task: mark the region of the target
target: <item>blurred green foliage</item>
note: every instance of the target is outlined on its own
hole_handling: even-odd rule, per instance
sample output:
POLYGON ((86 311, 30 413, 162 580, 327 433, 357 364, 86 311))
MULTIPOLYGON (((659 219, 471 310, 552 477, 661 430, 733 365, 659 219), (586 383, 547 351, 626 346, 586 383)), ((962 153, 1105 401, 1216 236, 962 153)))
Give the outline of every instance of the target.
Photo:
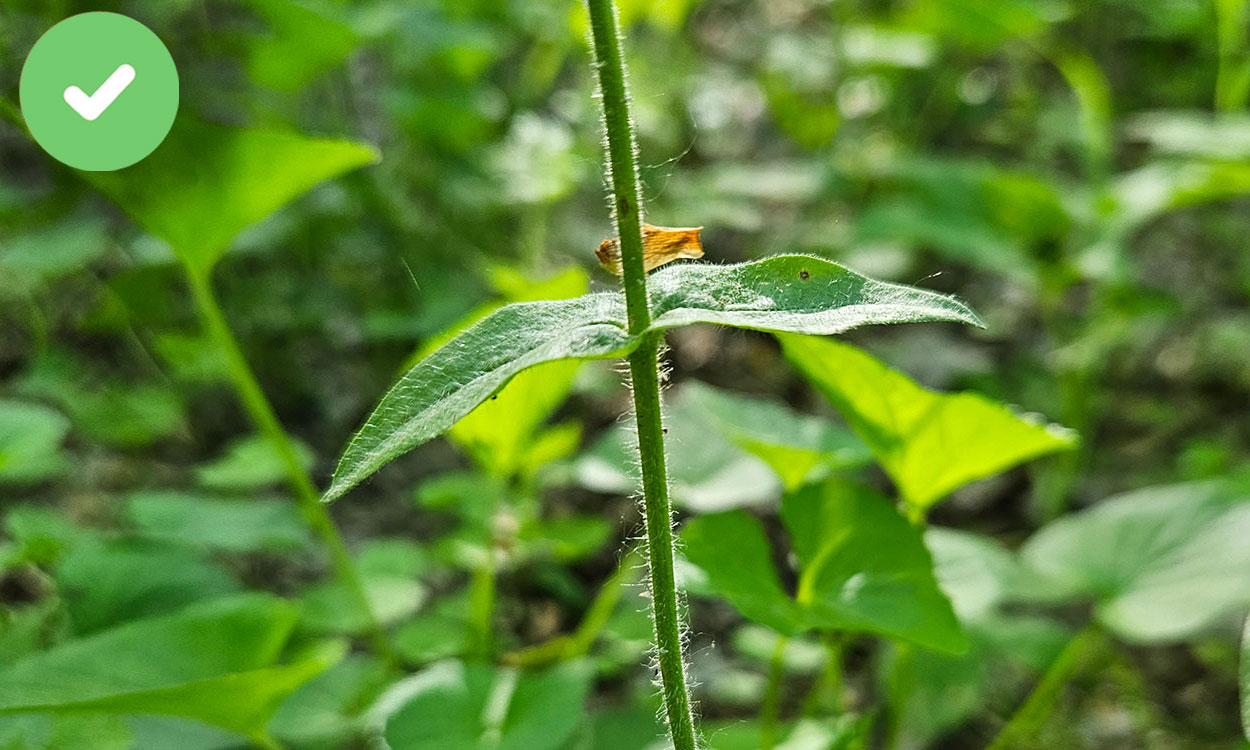
MULTIPOLYGON (((500 305, 613 289, 592 253, 611 234, 583 7, 571 0, 110 0, 4 0, 0 17, 0 747, 7 750, 276 748, 459 747, 643 750, 663 746, 645 654, 651 636, 629 542, 640 527, 622 378, 602 362, 558 362, 524 372, 448 435, 395 462, 334 510, 395 659, 370 652, 367 618, 286 494, 289 466, 229 390, 232 362, 202 325, 184 274, 209 277, 241 351, 293 439, 295 458, 325 488, 342 444, 400 373, 500 305), (183 105, 169 141, 144 163, 115 174, 81 174, 52 162, 24 133, 15 95, 25 51, 54 22, 85 9, 124 12, 154 28, 176 56, 183 105)), ((693 677, 709 749, 987 747, 1004 727, 1045 747, 1245 748, 1237 707, 1239 621, 1250 602, 1245 527, 1250 432, 1242 415, 1250 389, 1250 30, 1245 0, 1134 3, 1121 0, 622 0, 649 216, 654 224, 704 226, 707 261, 736 263, 783 251, 816 254, 873 276, 958 294, 985 318, 985 331, 933 324, 853 334, 848 344, 768 337, 699 325, 670 335, 669 453, 686 548, 693 677), (1080 436, 1019 419, 1028 410, 1080 436)))

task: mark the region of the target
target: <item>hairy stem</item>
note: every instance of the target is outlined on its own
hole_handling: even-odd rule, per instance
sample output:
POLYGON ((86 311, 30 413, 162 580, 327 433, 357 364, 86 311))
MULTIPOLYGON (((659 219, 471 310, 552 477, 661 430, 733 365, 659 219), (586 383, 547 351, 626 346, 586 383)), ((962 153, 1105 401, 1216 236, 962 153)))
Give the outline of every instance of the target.
POLYGON ((187 266, 187 277, 199 316, 207 333, 224 355, 230 379, 246 411, 260 433, 271 445, 277 454, 302 514, 327 551, 336 576, 356 600, 369 621, 369 635, 375 651, 388 662, 394 662, 394 653, 380 626, 367 597, 362 579, 337 526, 320 499, 316 486, 300 461, 294 442, 282 426, 243 354, 216 299, 208 274, 187 266))
MULTIPOLYGON (((696 750, 696 741, 681 642, 681 627, 675 578, 671 512, 660 402, 659 359, 660 336, 648 334, 628 359, 637 423, 656 652, 670 739, 675 750, 696 750)), ((650 314, 642 252, 642 216, 636 152, 616 8, 612 0, 587 0, 606 136, 615 218, 622 259, 623 279, 630 333, 640 334, 650 326, 650 314)))

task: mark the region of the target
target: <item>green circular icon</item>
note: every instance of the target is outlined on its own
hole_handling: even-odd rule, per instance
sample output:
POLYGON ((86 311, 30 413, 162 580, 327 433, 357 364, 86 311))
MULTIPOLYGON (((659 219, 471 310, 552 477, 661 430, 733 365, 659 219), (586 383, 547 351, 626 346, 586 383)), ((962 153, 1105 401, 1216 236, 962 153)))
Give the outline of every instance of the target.
POLYGON ((88 171, 113 171, 132 165, 153 152, 165 138, 174 122, 179 102, 178 74, 169 51, 153 31, 132 18, 109 12, 87 12, 67 18, 49 29, 36 43, 25 61, 20 80, 20 100, 22 112, 33 137, 51 156, 72 167, 88 171))

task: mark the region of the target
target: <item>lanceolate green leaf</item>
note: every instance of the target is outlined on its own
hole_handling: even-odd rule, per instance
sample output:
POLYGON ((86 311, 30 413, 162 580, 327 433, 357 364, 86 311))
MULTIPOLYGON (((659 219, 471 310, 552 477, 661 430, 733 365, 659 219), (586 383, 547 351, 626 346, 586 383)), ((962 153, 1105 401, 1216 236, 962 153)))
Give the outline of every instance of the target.
POLYGON ((987 477, 1035 457, 1075 447, 1075 437, 1066 430, 1023 418, 1002 405, 972 392, 946 394, 929 391, 860 350, 839 342, 804 336, 784 335, 780 337, 785 354, 834 405, 869 447, 896 485, 903 500, 923 513, 950 492, 971 481, 987 477))
POLYGON ((325 499, 336 499, 395 457, 444 432, 522 370, 550 361, 624 356, 636 347, 644 334, 697 323, 710 323, 773 332, 835 334, 866 324, 932 321, 954 321, 979 324, 977 316, 959 300, 933 292, 869 279, 828 261, 810 256, 788 255, 732 266, 686 264, 660 269, 648 281, 653 319, 651 329, 635 337, 627 334, 624 297, 618 292, 597 293, 570 300, 518 303, 497 310, 418 363, 387 394, 345 450, 325 499))
POLYGON ((195 719, 252 736, 259 736, 280 700, 327 666, 338 656, 325 652, 301 662, 279 666, 274 664, 295 622, 296 610, 282 601, 264 595, 245 595, 191 607, 172 615, 134 622, 87 638, 72 641, 21 660, 0 673, 0 714, 90 712, 169 715, 195 719))
POLYGON ((161 147, 150 158, 122 172, 90 174, 90 180, 149 232, 165 240, 188 266, 200 273, 207 273, 243 229, 263 219, 318 184, 376 160, 379 154, 370 146, 343 140, 313 138, 283 131, 234 128, 179 122, 161 147))

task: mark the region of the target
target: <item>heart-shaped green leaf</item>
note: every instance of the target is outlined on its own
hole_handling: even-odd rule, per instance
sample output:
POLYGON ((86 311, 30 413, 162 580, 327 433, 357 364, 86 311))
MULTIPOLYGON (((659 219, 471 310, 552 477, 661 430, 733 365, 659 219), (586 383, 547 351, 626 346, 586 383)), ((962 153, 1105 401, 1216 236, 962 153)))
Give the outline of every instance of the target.
POLYGON ((1081 513, 1059 519, 1041 530, 1023 546, 1022 555, 1027 567, 1042 577, 1044 599, 1086 598, 1095 601, 1098 620, 1120 637, 1139 642, 1175 641, 1193 636, 1250 602, 1250 503, 1239 493, 1219 483, 1194 483, 1145 489, 1103 501, 1081 513))
POLYGON ((334 500, 399 455, 447 430, 521 371, 549 361, 624 356, 637 347, 642 335, 701 322, 772 332, 792 332, 827 335, 870 324, 931 321, 956 321, 980 325, 977 316, 960 301, 934 292, 872 280, 826 260, 808 256, 788 255, 737 265, 685 264, 663 268, 650 276, 649 287, 653 320, 650 330, 634 337, 627 332, 624 298, 620 292, 597 293, 570 300, 516 303, 495 311, 419 362, 390 390, 346 448, 324 499, 334 500))
POLYGON ((808 336, 780 335, 785 355, 835 406, 870 449, 897 486, 902 499, 917 511, 925 511, 950 492, 969 482, 992 475, 1032 458, 1074 447, 1076 438, 1068 431, 1019 416, 1004 406, 973 392, 946 394, 930 391, 858 349, 840 342, 808 336))

